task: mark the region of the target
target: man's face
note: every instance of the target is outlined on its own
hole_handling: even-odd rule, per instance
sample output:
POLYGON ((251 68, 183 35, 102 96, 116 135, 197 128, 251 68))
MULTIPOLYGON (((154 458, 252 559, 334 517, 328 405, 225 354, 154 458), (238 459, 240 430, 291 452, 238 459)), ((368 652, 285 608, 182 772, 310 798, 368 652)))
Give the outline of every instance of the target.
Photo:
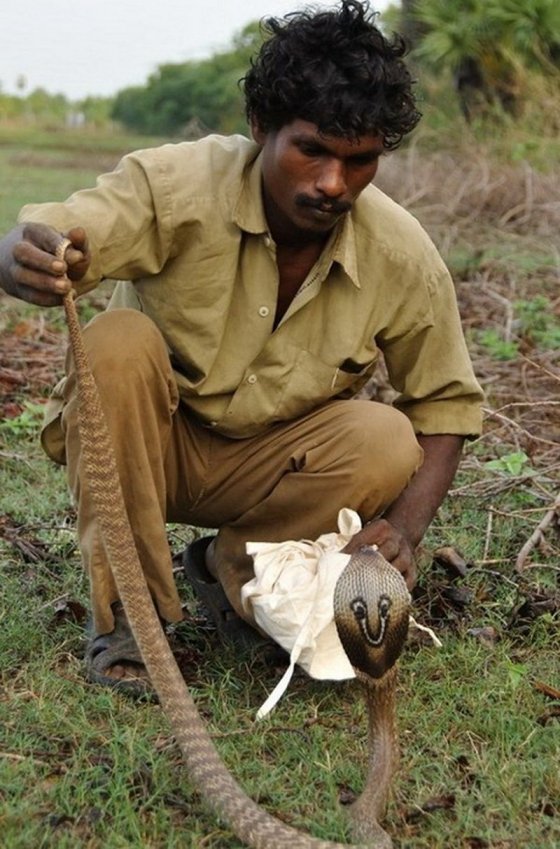
POLYGON ((342 216, 350 210, 353 202, 375 176, 380 156, 384 150, 382 137, 374 134, 363 135, 354 140, 320 134, 315 124, 297 119, 278 130, 264 133, 253 125, 253 135, 263 149, 263 192, 266 215, 271 232, 277 242, 286 242, 316 239, 328 233, 342 216))

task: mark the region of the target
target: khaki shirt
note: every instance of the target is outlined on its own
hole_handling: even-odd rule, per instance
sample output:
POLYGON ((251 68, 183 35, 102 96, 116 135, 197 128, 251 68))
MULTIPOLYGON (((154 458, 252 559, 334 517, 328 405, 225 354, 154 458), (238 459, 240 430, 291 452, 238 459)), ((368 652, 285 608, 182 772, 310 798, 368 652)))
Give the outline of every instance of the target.
POLYGON ((273 327, 277 299, 278 275, 274 243, 269 234, 262 201, 260 147, 244 138, 211 136, 197 142, 175 144, 136 152, 124 157, 114 171, 99 178, 96 188, 80 191, 64 202, 24 207, 19 220, 46 222, 64 231, 77 224, 85 227, 89 237, 93 262, 78 291, 89 291, 106 277, 128 282, 119 283, 109 307, 130 306, 142 310, 158 324, 169 349, 182 400, 203 423, 228 437, 241 438, 257 434, 275 422, 296 418, 334 397, 350 397, 368 381, 382 351, 392 385, 399 394, 394 404, 410 418, 417 433, 475 435, 481 431, 481 391, 473 372, 460 325, 453 284, 439 254, 417 221, 373 185, 367 187, 338 226, 277 327, 273 327))

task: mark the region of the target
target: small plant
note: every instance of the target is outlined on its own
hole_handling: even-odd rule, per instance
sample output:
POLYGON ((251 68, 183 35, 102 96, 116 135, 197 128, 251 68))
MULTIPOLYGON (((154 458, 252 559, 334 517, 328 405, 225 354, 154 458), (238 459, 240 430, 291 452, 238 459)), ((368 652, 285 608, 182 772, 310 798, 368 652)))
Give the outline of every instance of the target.
POLYGON ((528 672, 528 668, 526 664, 520 663, 515 663, 510 660, 507 663, 507 672, 510 685, 513 690, 517 689, 527 676, 528 672))
POLYGON ((0 422, 0 432, 12 437, 23 438, 34 436, 43 418, 44 408, 42 404, 29 401, 25 401, 23 405, 23 410, 18 416, 11 418, 7 418, 0 422))
POLYGON ((505 340, 496 329, 491 328, 481 331, 478 335, 478 340, 483 347, 488 351, 489 355, 495 359, 506 361, 515 359, 518 354, 518 343, 513 340, 505 340))
POLYGON ((522 336, 545 349, 557 349, 560 345, 560 321, 553 313, 549 299, 541 294, 529 300, 519 300, 514 303, 514 309, 519 325, 519 331, 522 336))
POLYGON ((529 462, 529 458, 525 452, 521 451, 516 451, 505 455, 500 458, 486 462, 484 465, 487 470, 498 471, 508 475, 516 477, 528 473, 526 467, 529 462))
POLYGON ((532 345, 548 350, 554 350, 560 347, 560 321, 554 313, 549 299, 543 295, 538 295, 528 300, 518 300, 513 303, 515 339, 505 339, 498 329, 490 328, 479 331, 477 335, 477 340, 487 351, 489 355, 495 359, 505 361, 513 360, 517 357, 521 340, 532 345))

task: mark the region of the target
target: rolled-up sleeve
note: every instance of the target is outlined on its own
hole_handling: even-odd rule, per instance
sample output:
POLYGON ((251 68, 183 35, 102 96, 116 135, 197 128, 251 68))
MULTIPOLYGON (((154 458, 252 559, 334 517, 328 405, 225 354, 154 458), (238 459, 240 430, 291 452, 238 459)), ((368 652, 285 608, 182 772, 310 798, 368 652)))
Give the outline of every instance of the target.
POLYGON ((428 300, 423 314, 411 312, 409 325, 404 333, 389 339, 382 345, 390 381, 399 394, 394 403, 411 421, 417 433, 426 434, 450 433, 472 438, 480 434, 482 427, 482 410, 483 392, 475 376, 462 330, 453 283, 448 272, 442 264, 434 272, 426 275, 423 288, 428 300))
POLYGON ((63 232, 78 225, 87 231, 92 260, 88 273, 77 286, 80 295, 91 290, 104 278, 132 280, 159 273, 167 260, 172 238, 171 203, 171 186, 162 163, 158 160, 158 150, 125 156, 113 171, 99 177, 94 188, 77 191, 65 201, 24 206, 19 215, 19 221, 45 223, 63 232))

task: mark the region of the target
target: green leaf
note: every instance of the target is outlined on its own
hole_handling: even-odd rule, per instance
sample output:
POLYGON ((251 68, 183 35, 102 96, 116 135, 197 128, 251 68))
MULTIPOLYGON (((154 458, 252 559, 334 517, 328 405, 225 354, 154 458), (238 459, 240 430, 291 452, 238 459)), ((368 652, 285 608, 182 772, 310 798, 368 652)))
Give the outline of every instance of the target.
POLYGON ((522 451, 507 454, 500 458, 486 462, 484 465, 486 469, 498 471, 513 476, 518 476, 526 472, 525 468, 530 458, 522 451))

